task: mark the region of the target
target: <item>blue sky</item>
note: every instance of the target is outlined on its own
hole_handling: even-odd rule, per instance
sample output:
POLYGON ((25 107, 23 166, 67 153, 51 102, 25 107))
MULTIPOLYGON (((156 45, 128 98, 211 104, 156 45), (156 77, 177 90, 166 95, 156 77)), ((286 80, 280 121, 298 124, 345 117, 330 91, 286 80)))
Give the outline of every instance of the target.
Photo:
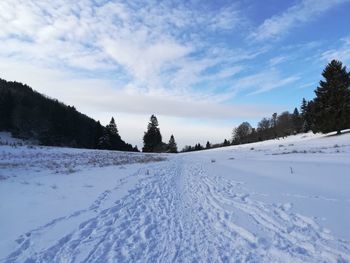
POLYGON ((131 143, 141 145, 143 132, 146 128, 149 116, 154 113, 158 116, 165 142, 173 132, 180 146, 208 141, 217 142, 230 137, 233 127, 246 119, 254 125, 263 117, 299 106, 302 97, 311 98, 321 76, 322 70, 330 59, 340 59, 346 64, 350 64, 349 0, 299 0, 281 1, 277 0, 205 1, 173 1, 59 0, 55 1, 1 0, 0 8, 0 78, 25 82, 41 92, 75 106, 81 111, 106 124, 112 115, 116 117, 121 136, 131 143))

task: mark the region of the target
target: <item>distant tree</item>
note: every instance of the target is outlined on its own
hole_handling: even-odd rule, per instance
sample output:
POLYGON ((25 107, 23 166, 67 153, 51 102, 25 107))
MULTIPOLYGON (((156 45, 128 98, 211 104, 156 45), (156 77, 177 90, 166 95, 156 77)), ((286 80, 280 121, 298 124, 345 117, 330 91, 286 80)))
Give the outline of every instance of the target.
POLYGON ((123 144, 117 128, 117 126, 115 122, 114 117, 112 117, 110 123, 106 126, 106 130, 107 136, 109 140, 109 148, 107 148, 111 150, 115 150, 119 149, 123 150, 122 144, 123 144))
MULTIPOLYGON (((29 139, 37 139, 42 145, 53 146, 62 146, 86 148, 100 148, 104 145, 109 144, 109 135, 106 134, 107 128, 101 126, 101 124, 76 110, 74 106, 68 106, 58 100, 49 98, 35 91, 27 85, 17 82, 12 82, 0 79, 0 128, 11 132, 14 137, 29 139), (105 138, 106 140, 102 143, 105 138)), ((133 150, 132 146, 124 142, 118 134, 115 147, 111 147, 116 150, 131 151, 133 150)), ((110 149, 104 147, 101 149, 110 149)), ((112 134, 115 134, 112 129, 112 134)))
POLYGON ((211 145, 209 141, 207 141, 205 149, 206 148, 207 149, 211 148, 211 145))
POLYGON ((171 135, 169 140, 168 147, 168 151, 171 153, 176 153, 178 152, 177 147, 177 143, 176 145, 175 139, 173 135, 171 135))
POLYGON ((340 134, 342 129, 349 128, 350 110, 350 75, 347 71, 345 66, 343 66, 342 62, 336 60, 332 60, 325 68, 322 74, 325 80, 321 80, 319 86, 315 91, 316 97, 314 100, 314 126, 312 127, 314 132, 321 132, 325 133, 333 131, 337 131, 337 134, 340 134))
POLYGON ((119 133, 115 122, 114 117, 112 117, 110 122, 106 127, 110 134, 113 135, 119 135, 119 133))
POLYGON ((158 121, 155 115, 150 116, 150 121, 148 125, 147 130, 144 134, 143 141, 144 143, 143 152, 157 152, 161 151, 163 146, 161 132, 160 134, 160 130, 158 127, 158 121))
POLYGON ((99 121, 98 120, 96 124, 95 125, 95 129, 94 127, 95 133, 95 147, 93 148, 100 148, 100 140, 103 136, 104 129, 103 128, 99 121))
POLYGON ((195 145, 194 150, 197 151, 202 150, 205 148, 199 143, 195 145))
POLYGON ((263 118, 258 124, 257 128, 257 132, 258 140, 262 140, 271 138, 270 137, 271 131, 271 121, 267 118, 263 118))
POLYGON ((99 138, 98 143, 98 145, 97 143, 99 149, 111 149, 111 145, 110 134, 107 129, 104 129, 103 132, 102 136, 99 138))
POLYGON ((185 145, 181 151, 182 152, 187 152, 191 151, 191 149, 192 147, 188 145, 186 145, 186 147, 185 145))
POLYGON ((273 131, 273 135, 275 139, 277 136, 276 125, 277 127, 277 117, 278 117, 277 113, 273 113, 271 120, 271 126, 273 131))
POLYGON ((284 137, 293 134, 294 130, 294 128, 292 116, 287 110, 279 115, 277 120, 277 124, 276 128, 278 137, 284 137))
POLYGON ((223 143, 223 146, 229 146, 230 144, 230 143, 226 138, 223 143))
POLYGON ((308 103, 304 97, 302 100, 302 101, 300 109, 300 113, 302 120, 302 131, 304 132, 308 132, 311 128, 311 122, 309 121, 308 114, 308 107, 307 109, 308 103))
POLYGON ((133 148, 134 153, 135 152, 139 152, 139 150, 136 144, 133 148))
POLYGON ((13 107, 13 98, 11 92, 8 92, 10 91, 0 89, 0 131, 3 130, 10 130, 12 125, 11 126, 13 107))
POLYGON ((269 119, 265 118, 263 118, 258 124, 258 130, 262 131, 266 131, 267 130, 271 127, 271 123, 269 119))
POLYGON ((314 122, 314 102, 312 101, 307 101, 305 100, 307 99, 303 98, 301 106, 301 111, 300 115, 302 120, 302 132, 307 132, 311 130, 314 122))
POLYGON ((292 115, 292 119, 295 133, 300 133, 302 129, 303 123, 303 121, 301 115, 300 115, 298 110, 299 109, 295 108, 292 115))
POLYGON ((251 135, 252 129, 251 125, 247 122, 244 122, 241 124, 233 130, 233 141, 237 144, 245 143, 247 138, 250 133, 251 135))

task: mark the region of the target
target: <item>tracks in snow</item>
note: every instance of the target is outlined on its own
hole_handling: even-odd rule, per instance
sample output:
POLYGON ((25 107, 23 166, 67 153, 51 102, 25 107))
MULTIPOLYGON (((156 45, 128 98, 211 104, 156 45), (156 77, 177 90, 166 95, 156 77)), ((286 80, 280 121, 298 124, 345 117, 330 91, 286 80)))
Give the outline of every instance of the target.
POLYGON ((191 164, 188 170, 192 176, 186 176, 187 186, 191 186, 192 191, 187 191, 192 200, 193 208, 198 211, 195 215, 197 223, 206 222, 206 233, 211 233, 210 241, 215 245, 211 246, 213 258, 223 262, 236 261, 241 262, 350 262, 350 244, 336 239, 326 230, 322 229, 314 220, 298 214, 292 213, 290 204, 281 205, 269 204, 250 199, 249 191, 242 182, 236 182, 219 176, 207 175, 201 164, 191 164))
MULTIPOLYGON (((303 262, 345 262, 350 261, 350 244, 335 239, 315 223, 312 219, 292 213, 288 205, 277 205, 264 203, 250 199, 249 192, 245 187, 243 182, 236 182, 213 175, 208 175, 200 162, 192 163, 180 156, 169 161, 148 166, 133 174, 140 179, 135 187, 125 196, 106 209, 101 209, 101 203, 110 194, 109 190, 103 192, 88 209, 75 212, 71 215, 54 220, 43 226, 29 232, 19 239, 19 247, 2 261, 7 262, 230 262, 235 261, 242 262, 303 262), (95 211, 95 215, 78 223, 73 231, 64 235, 53 244, 37 249, 36 245, 49 229, 81 214, 91 210, 95 211)), ((123 186, 125 182, 121 181, 113 190, 123 186)))

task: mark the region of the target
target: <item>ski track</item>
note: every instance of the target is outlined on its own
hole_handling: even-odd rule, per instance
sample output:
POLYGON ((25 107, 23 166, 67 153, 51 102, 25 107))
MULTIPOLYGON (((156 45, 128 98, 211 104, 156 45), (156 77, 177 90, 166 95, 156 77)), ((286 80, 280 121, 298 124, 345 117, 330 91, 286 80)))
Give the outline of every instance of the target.
POLYGON ((54 219, 46 224, 22 235, 17 240, 18 248, 0 262, 165 262, 339 262, 350 262, 350 243, 336 239, 327 230, 323 229, 313 219, 291 212, 291 204, 269 204, 254 200, 242 182, 238 182, 221 177, 207 174, 203 162, 188 161, 182 156, 178 156, 167 162, 150 165, 123 179, 110 189, 100 194, 90 207, 75 212, 67 216, 54 219), (53 227, 92 211, 96 214, 78 225, 73 231, 63 236, 55 243, 35 252, 35 243, 53 227), (131 177, 136 177, 140 180, 125 196, 106 209, 101 207, 106 199, 111 198, 113 191, 120 189, 131 177))

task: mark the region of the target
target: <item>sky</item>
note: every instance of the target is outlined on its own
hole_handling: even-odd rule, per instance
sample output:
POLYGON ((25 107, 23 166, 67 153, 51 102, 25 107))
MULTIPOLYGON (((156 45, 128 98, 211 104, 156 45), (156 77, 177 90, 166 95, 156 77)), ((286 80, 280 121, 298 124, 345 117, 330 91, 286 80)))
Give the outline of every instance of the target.
POLYGON ((246 120, 254 126, 264 117, 300 106, 301 98, 312 99, 323 69, 330 60, 338 59, 350 67, 350 0, 256 0, 176 1, 60 0, 0 0, 0 78, 19 81, 27 84, 37 91, 59 100, 100 121, 105 126, 114 115, 121 137, 128 142, 142 147, 142 138, 151 114, 158 116, 159 126, 165 143, 173 133, 179 147, 190 144, 210 142, 217 143, 230 138, 234 127, 246 120))

